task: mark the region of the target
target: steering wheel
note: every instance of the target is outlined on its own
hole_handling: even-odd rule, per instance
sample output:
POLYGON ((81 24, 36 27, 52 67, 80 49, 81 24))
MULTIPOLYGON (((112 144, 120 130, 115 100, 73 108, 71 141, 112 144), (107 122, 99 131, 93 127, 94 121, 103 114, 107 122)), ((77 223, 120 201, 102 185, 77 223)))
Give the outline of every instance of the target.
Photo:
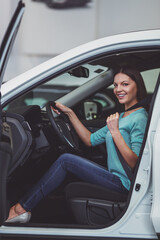
POLYGON ((49 101, 46 105, 46 110, 51 124, 54 131, 61 142, 64 145, 71 150, 78 151, 79 151, 79 146, 78 137, 67 115, 65 114, 59 109, 55 106, 55 102, 53 101, 49 101), (56 109, 60 112, 60 114, 59 118, 55 118, 53 114, 54 112, 52 108, 52 107, 56 109))

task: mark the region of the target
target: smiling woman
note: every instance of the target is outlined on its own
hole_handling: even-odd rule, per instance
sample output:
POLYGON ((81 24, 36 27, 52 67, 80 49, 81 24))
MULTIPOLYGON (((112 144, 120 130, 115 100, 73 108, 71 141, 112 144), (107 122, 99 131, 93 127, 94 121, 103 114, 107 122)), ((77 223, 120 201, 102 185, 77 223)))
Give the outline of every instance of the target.
POLYGON ((118 99, 120 103, 125 105, 125 110, 129 109, 130 107, 134 105, 139 101, 147 97, 147 93, 145 85, 141 75, 136 69, 128 68, 123 68, 118 71, 120 72, 116 74, 114 82, 114 93, 118 99))
MULTIPOLYGON (((24 223, 29 221, 31 215, 30 211, 45 197, 59 186, 64 180, 68 172, 76 176, 82 180, 89 183, 96 184, 114 191, 127 194, 130 188, 130 181, 122 166, 118 155, 117 155, 114 143, 130 168, 134 168, 137 161, 144 135, 146 123, 147 123, 147 112, 142 108, 134 109, 120 115, 117 113, 108 117, 106 122, 107 126, 92 134, 80 121, 71 109, 57 102, 56 107, 52 107, 56 114, 65 114, 68 118, 81 140, 88 146, 95 146, 106 142, 108 165, 108 170, 105 169, 79 156, 70 154, 64 154, 59 157, 46 173, 38 182, 31 191, 21 198, 17 204, 13 206, 10 210, 9 216, 6 222, 22 222, 24 223)), ((122 74, 122 70, 114 76, 114 92, 120 103, 125 105, 125 109, 131 107, 138 102, 139 96, 140 95, 138 85, 139 84, 143 86, 141 98, 146 97, 146 91, 145 86, 139 72, 131 68, 126 68, 122 74), (132 78, 128 76, 127 72, 132 73, 132 78)))
POLYGON ((135 81, 134 81, 129 77, 127 75, 120 72, 120 73, 115 76, 114 85, 114 93, 118 99, 118 100, 120 103, 125 105, 125 110, 126 110, 138 102, 137 93, 137 87, 135 81))

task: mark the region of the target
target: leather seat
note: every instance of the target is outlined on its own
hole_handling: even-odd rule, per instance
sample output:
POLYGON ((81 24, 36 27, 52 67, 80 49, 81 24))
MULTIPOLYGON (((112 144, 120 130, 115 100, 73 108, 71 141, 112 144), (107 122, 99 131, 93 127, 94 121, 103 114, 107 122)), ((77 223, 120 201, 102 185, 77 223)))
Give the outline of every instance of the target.
POLYGON ((121 193, 113 191, 110 190, 96 185, 83 182, 74 182, 67 185, 66 190, 66 198, 68 206, 73 215, 75 219, 76 223, 86 225, 105 225, 112 222, 113 221, 119 216, 124 208, 125 208, 128 195, 127 193, 121 193))

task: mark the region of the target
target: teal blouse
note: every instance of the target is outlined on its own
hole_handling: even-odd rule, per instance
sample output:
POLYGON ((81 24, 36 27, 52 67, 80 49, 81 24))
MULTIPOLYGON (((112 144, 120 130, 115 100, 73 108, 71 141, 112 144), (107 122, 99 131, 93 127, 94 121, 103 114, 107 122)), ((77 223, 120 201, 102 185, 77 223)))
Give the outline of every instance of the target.
MULTIPOLYGON (((142 108, 138 110, 133 112, 126 117, 123 118, 124 112, 120 114, 119 123, 119 129, 122 136, 129 147, 138 157, 139 155, 142 143, 144 136, 147 120, 148 115, 145 109, 143 108, 142 108)), ((106 124, 106 126, 91 134, 91 142, 92 146, 95 146, 100 144, 106 142, 107 154, 107 158, 108 170, 112 173, 120 177, 120 179, 125 188, 129 190, 130 188, 130 181, 127 176, 125 172, 117 155, 117 154, 110 131, 109 131, 109 130, 106 124)))

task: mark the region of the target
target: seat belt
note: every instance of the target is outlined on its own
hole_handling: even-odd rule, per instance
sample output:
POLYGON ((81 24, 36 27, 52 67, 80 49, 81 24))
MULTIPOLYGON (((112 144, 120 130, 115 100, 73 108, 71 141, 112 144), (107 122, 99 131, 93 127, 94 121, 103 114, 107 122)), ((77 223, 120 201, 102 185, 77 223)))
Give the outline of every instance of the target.
MULTIPOLYGON (((124 159, 120 152, 115 143, 114 143, 117 154, 120 161, 122 165, 124 170, 125 170, 125 172, 127 175, 130 181, 132 181, 133 177, 133 173, 134 169, 131 169, 128 165, 126 161, 124 159)), ((143 99, 139 102, 134 105, 125 111, 126 112, 137 108, 142 107, 149 105, 149 104, 151 100, 152 96, 147 96, 147 97, 143 99)))
POLYGON ((130 168, 127 163, 122 156, 120 152, 115 143, 114 143, 117 154, 120 161, 124 170, 128 177, 131 182, 133 178, 133 169, 130 168))
POLYGON ((137 103, 128 109, 124 111, 126 112, 137 108, 142 107, 149 105, 150 101, 151 103, 152 95, 148 96, 137 103))

